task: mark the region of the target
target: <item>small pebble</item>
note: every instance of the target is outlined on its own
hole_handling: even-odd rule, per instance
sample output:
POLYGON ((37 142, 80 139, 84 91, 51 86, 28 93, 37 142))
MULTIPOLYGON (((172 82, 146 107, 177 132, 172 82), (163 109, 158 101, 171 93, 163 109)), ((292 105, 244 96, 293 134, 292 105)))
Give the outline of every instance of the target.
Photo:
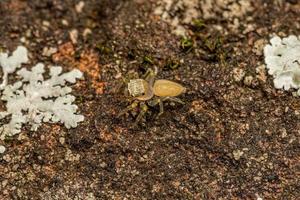
POLYGON ((57 48, 53 47, 44 47, 43 50, 42 55, 48 57, 49 57, 55 53, 57 52, 57 48))
POLYGON ((65 144, 65 138, 64 137, 60 137, 59 140, 59 141, 62 145, 65 144))
POLYGON ((44 21, 42 22, 43 26, 48 27, 50 26, 50 22, 48 21, 44 21))
POLYGON ((73 29, 73 30, 69 32, 69 35, 71 40, 73 44, 76 44, 78 39, 78 31, 75 29, 73 29))
POLYGON ((244 84, 248 86, 251 86, 253 80, 253 76, 249 75, 251 76, 246 76, 244 80, 244 84))
POLYGON ((81 13, 85 5, 84 1, 80 1, 75 7, 75 9, 77 13, 81 13))
POLYGON ((82 34, 85 39, 88 35, 92 34, 92 33, 91 29, 87 28, 83 31, 83 34, 82 34))
POLYGON ((63 25, 68 26, 69 24, 69 22, 67 20, 63 19, 62 22, 63 25))
POLYGON ((239 160, 244 153, 244 152, 239 150, 235 150, 234 152, 233 150, 233 155, 235 160, 239 160))
POLYGON ((4 146, 0 145, 0 154, 3 154, 6 150, 6 148, 4 146))
POLYGON ((244 78, 245 74, 245 71, 243 69, 239 68, 235 68, 233 71, 233 76, 235 81, 239 82, 240 81, 244 78))

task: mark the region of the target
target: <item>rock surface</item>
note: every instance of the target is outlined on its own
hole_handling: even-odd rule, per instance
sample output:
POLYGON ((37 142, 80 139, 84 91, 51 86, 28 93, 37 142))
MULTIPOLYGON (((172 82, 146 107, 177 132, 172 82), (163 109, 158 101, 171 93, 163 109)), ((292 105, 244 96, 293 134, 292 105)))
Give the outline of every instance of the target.
MULTIPOLYGON (((250 0, 245 3, 229 0, 223 1, 207 0, 198 7, 197 21, 186 22, 185 7, 176 7, 177 12, 167 16, 177 16, 181 27, 188 36, 185 40, 173 34, 173 26, 154 12, 164 1, 154 0, 90 0, 83 3, 73 0, 6 0, 0 2, 0 50, 13 50, 22 43, 30 52, 30 65, 39 62, 63 66, 65 72, 78 67, 86 77, 73 87, 79 112, 87 119, 75 129, 67 129, 59 125, 43 124, 37 132, 31 132, 29 127, 24 127, 19 135, 1 142, 7 149, 0 157, 0 200, 21 199, 65 200, 72 199, 128 199, 132 200, 157 199, 299 199, 300 119, 300 100, 289 93, 274 89, 272 78, 266 75, 261 45, 275 34, 284 37, 292 34, 300 36, 300 4, 295 1, 250 0), (179 82, 188 89, 180 98, 186 105, 165 103, 165 114, 156 119, 159 109, 152 107, 138 127, 131 129, 137 112, 117 118, 118 113, 130 103, 128 98, 116 90, 123 76, 129 77, 136 73, 140 76, 155 65, 159 68, 158 78, 179 82), (202 11, 205 6, 208 10, 202 11)), ((0 102, 2 110, 4 103, 0 102)))

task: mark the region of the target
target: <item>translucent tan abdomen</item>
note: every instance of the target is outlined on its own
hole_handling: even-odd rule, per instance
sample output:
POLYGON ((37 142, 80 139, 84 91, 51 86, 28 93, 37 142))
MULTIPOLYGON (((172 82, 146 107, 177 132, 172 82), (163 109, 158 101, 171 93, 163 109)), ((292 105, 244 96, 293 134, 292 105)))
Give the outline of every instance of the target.
POLYGON ((153 91, 154 95, 162 97, 173 97, 177 96, 181 94, 186 90, 184 87, 177 83, 167 80, 156 80, 153 87, 153 91))

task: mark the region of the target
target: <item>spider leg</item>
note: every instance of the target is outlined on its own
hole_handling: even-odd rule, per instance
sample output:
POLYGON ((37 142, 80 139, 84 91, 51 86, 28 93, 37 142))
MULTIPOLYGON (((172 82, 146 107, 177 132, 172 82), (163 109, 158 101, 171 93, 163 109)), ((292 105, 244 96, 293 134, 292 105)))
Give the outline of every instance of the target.
POLYGON ((118 117, 119 117, 136 108, 139 104, 137 101, 135 101, 130 105, 128 106, 120 112, 117 116, 118 117))
POLYGON ((159 98, 159 101, 158 102, 160 107, 160 111, 157 117, 157 118, 163 114, 164 113, 164 109, 163 102, 167 100, 171 101, 172 102, 180 103, 181 104, 185 104, 183 101, 178 98, 174 97, 162 97, 164 98, 159 98))
POLYGON ((141 110, 135 121, 133 125, 133 127, 136 127, 147 111, 148 110, 148 106, 144 103, 143 102, 140 106, 141 110))
POLYGON ((143 80, 144 78, 149 84, 151 86, 153 85, 154 81, 156 75, 158 70, 157 70, 156 66, 154 70, 150 69, 149 68, 143 76, 143 80))
POLYGON ((164 109, 163 102, 164 101, 163 98, 157 98, 149 102, 149 105, 153 107, 157 105, 158 103, 159 105, 160 110, 159 113, 156 118, 158 118, 164 113, 164 109))
POLYGON ((178 103, 183 104, 185 104, 183 101, 178 98, 174 97, 165 97, 161 99, 163 100, 161 101, 166 101, 167 100, 178 103))
POLYGON ((127 85, 130 81, 132 79, 136 79, 138 78, 138 74, 136 73, 132 73, 127 76, 121 75, 121 79, 117 85, 114 90, 114 93, 120 93, 122 92, 126 95, 124 96, 129 96, 129 94, 128 90, 127 85))
POLYGON ((161 99, 159 99, 159 103, 160 111, 157 117, 157 118, 161 116, 164 112, 163 100, 161 99))
POLYGON ((121 78, 121 80, 118 80, 118 82, 116 86, 113 91, 115 92, 113 93, 121 93, 122 89, 124 89, 124 93, 127 97, 126 91, 126 87, 125 87, 129 81, 129 80, 122 75, 121 78))

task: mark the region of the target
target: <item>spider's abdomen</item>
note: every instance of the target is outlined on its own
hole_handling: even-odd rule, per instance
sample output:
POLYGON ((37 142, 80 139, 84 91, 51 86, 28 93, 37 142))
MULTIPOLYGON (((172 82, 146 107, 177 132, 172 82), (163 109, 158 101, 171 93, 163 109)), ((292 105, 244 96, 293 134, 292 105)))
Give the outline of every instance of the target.
POLYGON ((172 81, 166 80, 156 80, 153 87, 153 91, 154 95, 161 97, 174 97, 179 95, 183 93, 187 89, 181 85, 172 81))

